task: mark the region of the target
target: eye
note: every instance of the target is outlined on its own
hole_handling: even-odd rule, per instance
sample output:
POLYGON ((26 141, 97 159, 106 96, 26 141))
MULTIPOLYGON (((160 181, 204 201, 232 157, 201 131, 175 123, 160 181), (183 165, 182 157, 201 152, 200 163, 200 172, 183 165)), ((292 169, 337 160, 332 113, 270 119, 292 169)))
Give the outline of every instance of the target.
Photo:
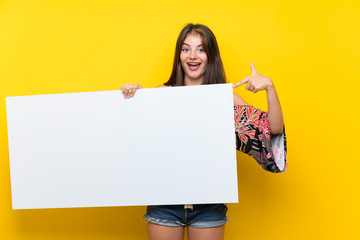
POLYGON ((184 52, 188 52, 190 50, 187 48, 183 48, 182 51, 184 52))
POLYGON ((197 52, 201 52, 202 53, 206 51, 202 48, 201 48, 197 50, 199 51, 197 52))

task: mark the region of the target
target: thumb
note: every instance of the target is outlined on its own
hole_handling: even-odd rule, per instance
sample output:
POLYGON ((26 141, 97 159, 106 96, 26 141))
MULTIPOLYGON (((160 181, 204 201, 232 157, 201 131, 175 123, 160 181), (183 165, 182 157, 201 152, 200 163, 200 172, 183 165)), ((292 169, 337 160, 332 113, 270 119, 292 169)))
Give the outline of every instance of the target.
POLYGON ((142 89, 142 85, 141 87, 140 83, 137 84, 137 89, 142 89))
POLYGON ((251 66, 252 74, 258 73, 257 72, 254 65, 254 60, 251 64, 251 66))

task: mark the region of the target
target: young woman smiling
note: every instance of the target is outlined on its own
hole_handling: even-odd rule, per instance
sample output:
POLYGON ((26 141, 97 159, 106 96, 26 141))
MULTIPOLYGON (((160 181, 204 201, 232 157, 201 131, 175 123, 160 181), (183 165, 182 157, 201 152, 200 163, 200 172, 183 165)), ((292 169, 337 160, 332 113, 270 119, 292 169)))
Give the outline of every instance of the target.
MULTIPOLYGON (((182 30, 177 40, 172 72, 169 80, 159 87, 184 86, 226 83, 226 78, 217 42, 215 36, 209 28, 200 24, 188 24, 182 30)), ((168 239, 179 240, 184 238, 185 227, 187 227, 189 240, 219 240, 224 238, 224 226, 228 220, 226 216, 227 208, 226 204, 195 204, 193 205, 148 206, 147 211, 144 217, 148 220, 148 233, 149 239, 163 240, 168 239)), ((282 112, 277 94, 273 83, 271 79, 258 73, 252 63, 251 65, 252 75, 233 85, 234 88, 246 83, 246 89, 255 93, 264 89, 267 93, 268 109, 267 116, 271 135, 277 135, 282 134, 284 128, 282 112)), ((141 88, 141 84, 124 84, 121 88, 125 98, 133 97, 137 89, 141 88)), ((264 169, 275 172, 285 171, 285 166, 279 169, 277 163, 267 162, 262 158, 258 162, 264 169)), ((247 104, 240 96, 234 93, 234 106, 243 106, 247 104)), ((237 146, 240 151, 242 144, 237 146)), ((254 154, 252 151, 249 155, 254 154)))

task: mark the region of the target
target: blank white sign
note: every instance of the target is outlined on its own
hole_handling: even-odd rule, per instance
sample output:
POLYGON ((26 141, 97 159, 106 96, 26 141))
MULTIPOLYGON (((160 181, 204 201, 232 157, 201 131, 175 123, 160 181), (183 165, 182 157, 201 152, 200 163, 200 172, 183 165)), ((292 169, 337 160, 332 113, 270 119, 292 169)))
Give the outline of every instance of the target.
POLYGON ((132 99, 124 99, 121 91, 109 91, 10 97, 6 97, 10 161, 11 181, 13 209, 88 207, 175 204, 215 203, 238 202, 233 103, 233 96, 231 84, 218 84, 199 86, 145 89, 138 90, 132 99))

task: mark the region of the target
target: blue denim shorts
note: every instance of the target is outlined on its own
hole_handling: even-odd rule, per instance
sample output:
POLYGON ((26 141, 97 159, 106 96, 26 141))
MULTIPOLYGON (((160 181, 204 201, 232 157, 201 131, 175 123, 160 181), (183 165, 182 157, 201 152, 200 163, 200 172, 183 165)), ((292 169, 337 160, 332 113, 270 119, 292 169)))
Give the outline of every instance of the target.
POLYGON ((197 228, 208 228, 220 226, 225 224, 228 222, 228 218, 226 215, 228 208, 223 204, 194 204, 192 209, 186 208, 185 210, 184 205, 170 205, 148 206, 147 211, 144 217, 149 222, 160 225, 173 227, 184 226, 189 226, 197 228))

